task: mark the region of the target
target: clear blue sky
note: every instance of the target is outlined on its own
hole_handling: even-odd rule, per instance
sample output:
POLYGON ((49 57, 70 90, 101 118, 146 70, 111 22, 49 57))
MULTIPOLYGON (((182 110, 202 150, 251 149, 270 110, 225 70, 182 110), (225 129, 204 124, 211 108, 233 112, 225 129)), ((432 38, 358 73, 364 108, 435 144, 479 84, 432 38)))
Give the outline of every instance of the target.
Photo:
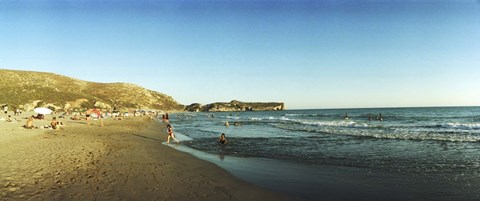
POLYGON ((90 81, 103 82, 129 82, 170 95, 183 104, 237 100, 246 101, 284 101, 288 108, 327 108, 480 105, 480 3, 474 0, 444 1, 389 1, 385 0, 359 1, 255 1, 251 0, 223 1, 134 1, 100 1, 78 0, 63 1, 35 0, 29 1, 1 0, 0 5, 0 68, 52 72, 90 81))

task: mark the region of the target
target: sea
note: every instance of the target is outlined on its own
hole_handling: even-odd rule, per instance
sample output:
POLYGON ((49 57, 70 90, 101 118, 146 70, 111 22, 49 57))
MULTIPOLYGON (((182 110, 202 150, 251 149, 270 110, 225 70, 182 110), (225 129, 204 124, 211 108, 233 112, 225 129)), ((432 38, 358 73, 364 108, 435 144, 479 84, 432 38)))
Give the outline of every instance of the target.
POLYGON ((269 111, 198 113, 180 113, 169 115, 176 134, 181 140, 181 146, 176 146, 179 150, 188 152, 202 159, 210 161, 225 169, 241 179, 272 190, 284 193, 302 200, 480 200, 480 107, 428 107, 424 108, 328 109, 269 111), (228 143, 222 146, 217 141, 221 133, 225 133, 228 143), (226 121, 231 126, 225 127, 226 121))

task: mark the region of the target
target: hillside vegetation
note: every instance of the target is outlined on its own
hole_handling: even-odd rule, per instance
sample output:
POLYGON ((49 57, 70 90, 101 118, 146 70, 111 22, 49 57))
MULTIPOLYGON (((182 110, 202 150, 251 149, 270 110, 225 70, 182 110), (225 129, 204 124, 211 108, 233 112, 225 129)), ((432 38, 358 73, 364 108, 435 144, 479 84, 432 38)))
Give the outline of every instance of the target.
POLYGON ((39 106, 67 110, 81 110, 95 107, 107 109, 117 109, 121 110, 132 109, 150 109, 170 111, 176 111, 183 110, 184 106, 175 101, 172 97, 166 95, 155 91, 149 90, 133 84, 123 83, 98 83, 79 80, 51 73, 10 70, 4 70, 0 69, 0 105, 8 104, 10 108, 14 109, 19 108, 27 111, 39 106))

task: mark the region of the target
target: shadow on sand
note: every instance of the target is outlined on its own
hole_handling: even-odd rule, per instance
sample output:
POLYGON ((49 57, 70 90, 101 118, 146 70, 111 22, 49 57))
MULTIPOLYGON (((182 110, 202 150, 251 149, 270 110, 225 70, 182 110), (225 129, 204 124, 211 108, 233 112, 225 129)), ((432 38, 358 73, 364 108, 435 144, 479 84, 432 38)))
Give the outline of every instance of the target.
POLYGON ((143 138, 157 141, 162 142, 165 140, 162 140, 150 137, 142 135, 136 134, 132 134, 132 135, 143 138))

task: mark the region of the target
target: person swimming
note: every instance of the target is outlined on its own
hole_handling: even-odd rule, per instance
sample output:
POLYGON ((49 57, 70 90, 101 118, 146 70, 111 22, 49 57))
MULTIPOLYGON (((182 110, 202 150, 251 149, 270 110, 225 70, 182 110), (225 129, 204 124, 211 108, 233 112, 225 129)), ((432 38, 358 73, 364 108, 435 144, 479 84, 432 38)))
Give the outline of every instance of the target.
POLYGON ((222 133, 218 141, 220 144, 227 144, 228 142, 226 138, 225 139, 225 135, 226 134, 222 133))

